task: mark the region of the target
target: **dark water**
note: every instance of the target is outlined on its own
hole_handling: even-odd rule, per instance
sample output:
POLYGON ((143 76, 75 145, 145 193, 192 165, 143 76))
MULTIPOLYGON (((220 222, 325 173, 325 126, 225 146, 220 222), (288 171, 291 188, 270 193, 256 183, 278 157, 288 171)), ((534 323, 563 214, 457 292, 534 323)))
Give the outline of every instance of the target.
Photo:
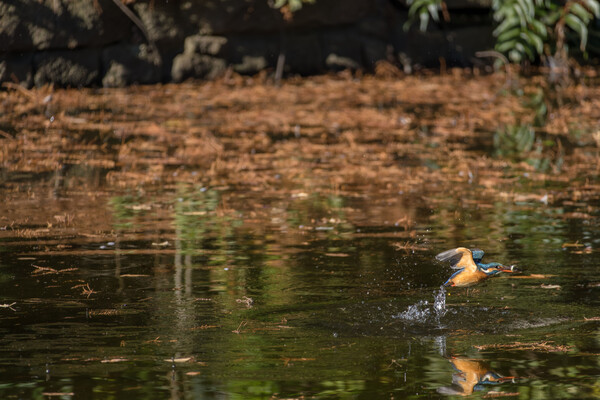
POLYGON ((319 194, 288 190, 260 193, 230 188, 210 188, 188 185, 147 192, 57 191, 42 185, 5 194, 0 247, 0 336, 0 397, 9 398, 213 399, 330 398, 386 399, 439 398, 472 394, 475 398, 572 399, 600 398, 600 233, 597 209, 586 203, 587 219, 575 214, 578 204, 550 203, 532 198, 520 201, 490 202, 476 196, 454 200, 445 193, 356 192, 319 194), (519 265, 527 277, 496 277, 475 288, 440 291, 440 286, 453 271, 434 260, 435 253, 461 245, 486 249, 486 260, 519 265))

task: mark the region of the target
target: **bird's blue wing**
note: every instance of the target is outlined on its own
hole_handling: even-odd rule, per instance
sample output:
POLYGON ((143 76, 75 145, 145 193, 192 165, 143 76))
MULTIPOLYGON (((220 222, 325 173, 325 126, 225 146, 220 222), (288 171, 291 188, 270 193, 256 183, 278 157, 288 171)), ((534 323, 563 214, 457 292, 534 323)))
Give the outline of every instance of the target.
POLYGON ((471 249, 473 260, 478 264, 481 262, 484 255, 484 251, 480 249, 471 249))
POLYGON ((447 286, 450 281, 456 276, 464 271, 464 268, 462 268, 460 269, 450 276, 450 278, 442 285, 447 286))

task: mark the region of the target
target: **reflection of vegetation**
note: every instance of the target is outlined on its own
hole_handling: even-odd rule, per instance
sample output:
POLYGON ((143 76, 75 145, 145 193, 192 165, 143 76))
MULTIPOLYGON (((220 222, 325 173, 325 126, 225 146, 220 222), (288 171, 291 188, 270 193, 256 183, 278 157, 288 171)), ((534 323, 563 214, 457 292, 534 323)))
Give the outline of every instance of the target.
POLYGON ((318 230, 326 231, 335 227, 338 231, 348 231, 354 228, 348 224, 343 207, 345 202, 341 196, 333 194, 327 196, 323 196, 318 193, 314 193, 306 198, 301 198, 294 202, 287 211, 287 220, 290 225, 294 227, 314 227, 318 230))
POLYGON ((535 140, 535 131, 530 126, 524 125, 518 126, 507 126, 505 129, 496 131, 494 138, 494 146, 496 155, 507 157, 517 157, 528 153, 532 150, 535 140))
POLYGON ((174 206, 175 214, 174 219, 178 244, 178 251, 182 254, 200 254, 206 247, 211 249, 215 252, 210 259, 211 263, 222 264, 227 261, 228 248, 233 234, 233 228, 240 225, 240 221, 230 217, 227 213, 218 210, 220 195, 219 191, 202 188, 195 189, 182 186, 178 190, 174 206))
POLYGON ((143 205, 142 198, 131 195, 124 195, 122 196, 114 196, 109 199, 109 206, 111 207, 115 222, 113 226, 117 229, 131 229, 134 225, 133 221, 136 217, 145 213, 150 207, 143 205))
POLYGON ((547 123, 548 109, 546 90, 540 89, 534 93, 530 96, 528 100, 523 103, 528 108, 534 111, 535 115, 533 123, 534 126, 539 127, 543 126, 547 123))
POLYGON ((502 129, 497 130, 494 136, 494 140, 495 156, 504 157, 518 161, 524 161, 539 171, 547 171, 551 166, 558 170, 562 167, 563 158, 562 147, 558 146, 557 150, 553 151, 556 143, 550 140, 543 140, 536 136, 535 130, 529 125, 510 125, 502 129))
POLYGON ((318 396, 330 396, 339 399, 351 398, 355 398, 358 394, 365 390, 365 382, 362 380, 350 380, 344 381, 338 380, 336 381, 325 381, 321 383, 326 389, 325 389, 318 394, 318 396))

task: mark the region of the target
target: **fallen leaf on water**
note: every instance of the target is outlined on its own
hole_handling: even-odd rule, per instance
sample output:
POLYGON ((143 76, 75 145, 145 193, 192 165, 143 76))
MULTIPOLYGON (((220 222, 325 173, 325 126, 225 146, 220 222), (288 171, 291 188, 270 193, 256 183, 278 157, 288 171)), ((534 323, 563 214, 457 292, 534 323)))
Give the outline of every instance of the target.
POLYGON ((302 357, 300 358, 283 358, 284 364, 284 366, 287 366, 290 362, 299 361, 313 361, 316 359, 314 358, 308 358, 302 357))
POLYGON ((517 342, 506 344, 499 344, 477 345, 473 346, 479 350, 496 349, 526 350, 536 350, 550 352, 566 352, 570 350, 573 346, 560 345, 556 345, 549 341, 546 341, 538 343, 529 343, 517 342))
POLYGON ((542 279, 547 278, 554 277, 557 275, 545 274, 532 274, 528 275, 517 275, 509 277, 512 279, 542 279))
POLYGON ((591 254, 593 250, 591 246, 590 248, 589 246, 584 249, 580 250, 575 250, 571 251, 571 254, 591 254))
POLYGON ((562 248, 567 248, 576 247, 574 248, 581 247, 585 246, 577 241, 573 243, 564 243, 562 244, 562 248))
POLYGON ((502 397, 515 396, 519 396, 520 393, 518 392, 499 392, 493 391, 495 392, 490 392, 482 397, 485 398, 491 398, 502 397))
POLYGON ((164 361, 168 362, 181 363, 189 362, 195 359, 192 357, 185 357, 183 358, 179 358, 165 359, 164 361))
POLYGON ((189 371, 191 372, 186 372, 186 375, 189 376, 196 376, 201 374, 201 372, 197 371, 189 371))
POLYGON ((217 328, 220 326, 212 325, 201 325, 201 326, 190 328, 190 330, 203 330, 208 329, 217 328))
POLYGON ((92 309, 88 310, 88 315, 91 316, 111 316, 123 314, 123 311, 118 309, 92 309))
POLYGON ((124 358, 114 358, 112 359, 102 360, 101 363, 113 363, 129 361, 128 359, 124 358))
POLYGON ((141 204, 137 205, 138 204, 129 206, 127 207, 133 210, 138 211, 145 210, 143 211, 150 210, 152 209, 151 205, 145 204, 141 204))
POLYGON ((540 287, 544 289, 561 289, 561 287, 560 285, 552 284, 541 284, 540 287))
POLYGON ((245 304, 247 307, 251 307, 253 303, 253 299, 249 297, 245 296, 244 296, 240 299, 236 299, 236 302, 241 304, 245 304))
POLYGON ((420 246, 414 243, 408 242, 408 241, 403 243, 401 242, 397 242, 392 244, 395 246, 396 250, 402 250, 409 251, 407 250, 418 251, 424 251, 428 250, 426 247, 420 246))

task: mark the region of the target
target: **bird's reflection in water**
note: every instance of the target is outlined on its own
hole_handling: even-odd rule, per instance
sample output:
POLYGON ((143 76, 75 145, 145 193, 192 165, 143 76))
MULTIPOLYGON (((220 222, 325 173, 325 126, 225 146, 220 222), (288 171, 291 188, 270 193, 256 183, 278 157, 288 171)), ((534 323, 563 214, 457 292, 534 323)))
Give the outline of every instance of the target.
POLYGON ((499 384, 507 382, 515 382, 516 378, 511 376, 507 377, 502 376, 491 370, 487 364, 482 360, 462 358, 453 358, 449 359, 453 366, 458 372, 454 373, 452 377, 452 385, 438 388, 438 393, 450 395, 460 395, 464 396, 471 395, 474 391, 483 390, 484 385, 495 384, 499 384))

